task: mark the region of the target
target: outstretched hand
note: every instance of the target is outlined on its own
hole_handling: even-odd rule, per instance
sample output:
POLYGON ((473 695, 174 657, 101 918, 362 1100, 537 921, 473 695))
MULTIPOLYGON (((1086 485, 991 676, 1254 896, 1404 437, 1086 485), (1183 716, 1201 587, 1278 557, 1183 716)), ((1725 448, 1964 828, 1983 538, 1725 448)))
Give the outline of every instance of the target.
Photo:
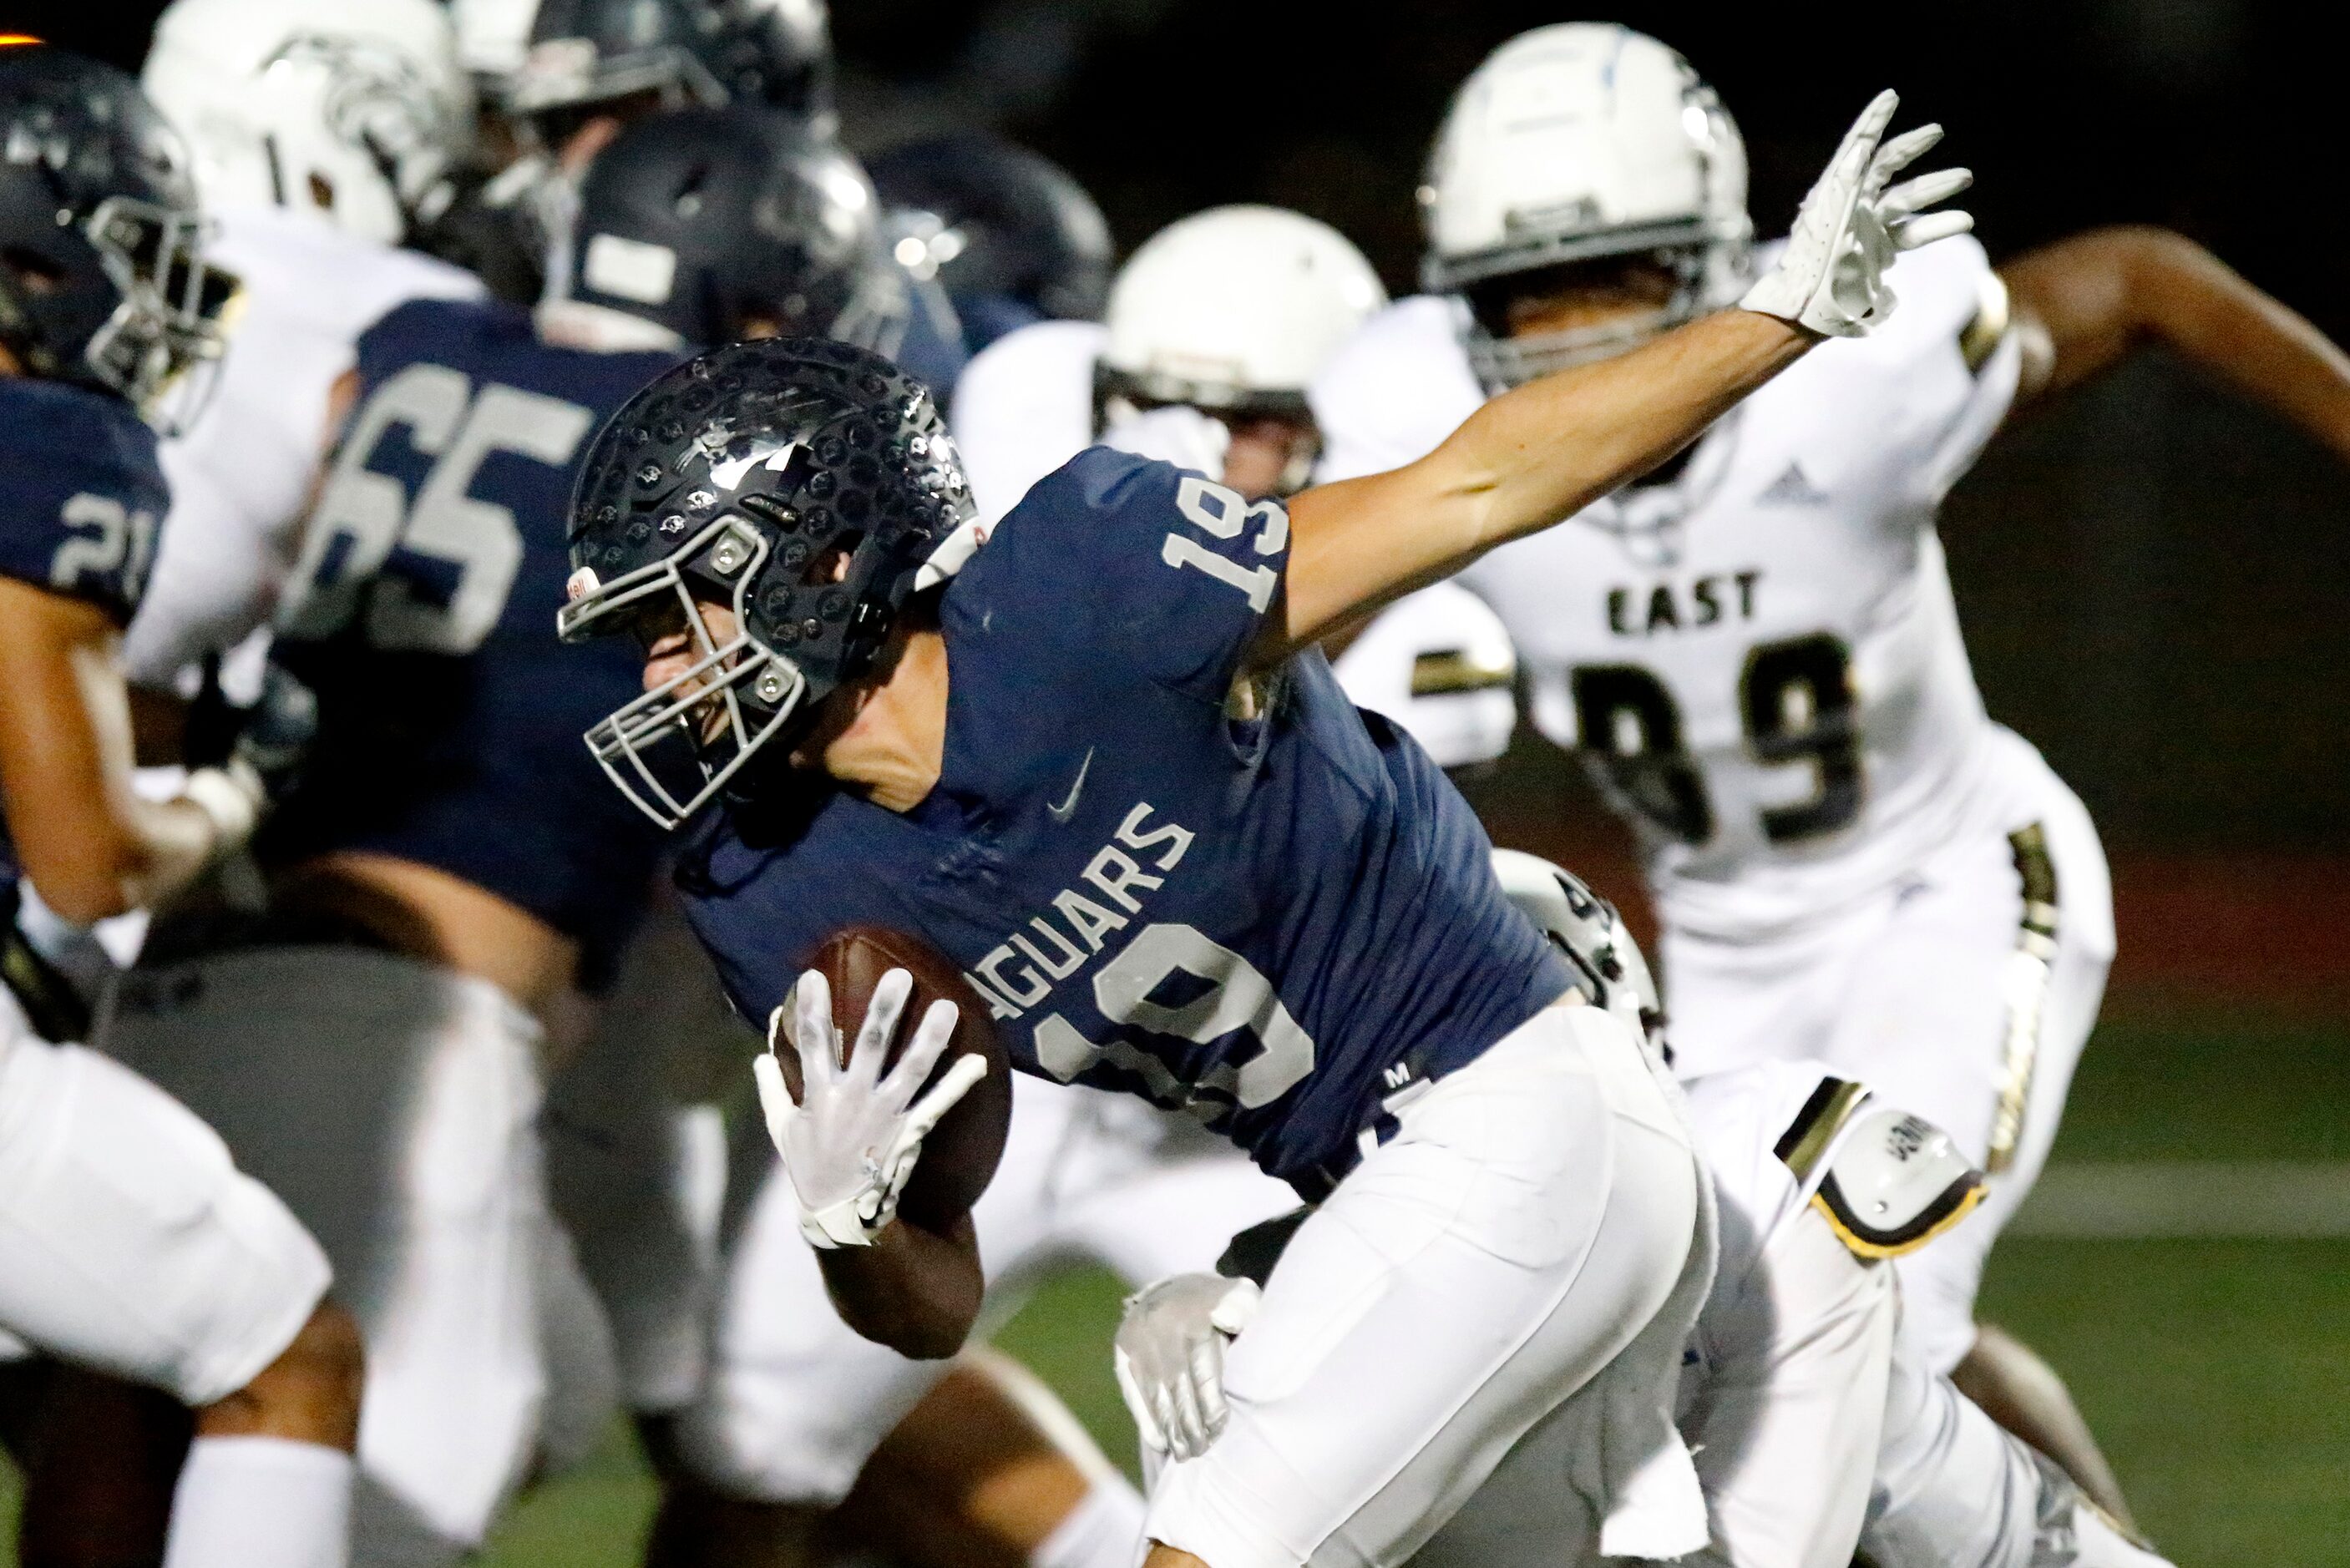
POLYGON ((1967 188, 1973 176, 1964 169, 1930 172, 1893 186, 1892 179, 1941 140, 1939 125, 1924 126, 1887 141, 1881 140, 1899 99, 1889 90, 1879 94, 1856 122, 1804 202, 1785 248, 1773 268, 1741 300, 1742 307, 1783 319, 1823 336, 1864 336, 1888 317, 1898 301, 1884 279, 1899 254, 1971 229, 1972 216, 1961 211, 1925 212, 1967 188))
POLYGON ((960 1013, 952 1002, 933 1002, 897 1063, 887 1064, 913 980, 904 969, 892 969, 877 986, 852 1052, 844 1060, 826 978, 816 970, 803 974, 791 998, 770 1017, 768 1050, 753 1064, 767 1127, 793 1185, 804 1235, 818 1249, 869 1245, 894 1219, 899 1197, 915 1167, 922 1140, 988 1070, 983 1057, 959 1057, 926 1093, 922 1091, 951 1041, 960 1013), (802 1091, 795 1100, 785 1081, 778 1054, 788 1047, 796 1053, 802 1091))

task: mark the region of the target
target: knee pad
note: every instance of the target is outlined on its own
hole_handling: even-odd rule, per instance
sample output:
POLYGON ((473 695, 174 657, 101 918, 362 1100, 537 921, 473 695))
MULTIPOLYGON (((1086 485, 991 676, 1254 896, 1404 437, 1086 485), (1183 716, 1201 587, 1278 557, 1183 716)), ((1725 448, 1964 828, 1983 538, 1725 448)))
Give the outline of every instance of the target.
POLYGON ((0 1321, 50 1354, 164 1389, 193 1407, 212 1404, 240 1389, 286 1349, 324 1295, 331 1272, 318 1243, 271 1192, 237 1169, 222 1140, 184 1106, 130 1070, 88 1049, 18 1038, 0 1059, 0 1321))

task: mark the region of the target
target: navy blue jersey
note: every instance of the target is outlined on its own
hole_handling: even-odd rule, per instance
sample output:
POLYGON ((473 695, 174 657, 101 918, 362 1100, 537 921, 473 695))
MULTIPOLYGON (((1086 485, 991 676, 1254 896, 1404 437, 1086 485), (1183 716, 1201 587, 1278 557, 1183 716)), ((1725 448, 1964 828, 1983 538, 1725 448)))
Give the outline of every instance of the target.
POLYGON ((936 281, 909 278, 910 316, 906 331, 893 358, 899 367, 929 387, 943 409, 971 355, 954 306, 936 281))
POLYGON ((116 397, 58 382, 14 378, 0 380, 0 575, 97 604, 120 622, 129 623, 153 558, 157 529, 168 508, 168 487, 156 460, 156 435, 130 405, 116 397))
POLYGON ((259 849, 273 866, 337 849, 375 851, 437 867, 509 900, 584 944, 592 968, 607 959, 638 914, 660 846, 657 831, 610 787, 580 740, 584 731, 639 692, 641 668, 624 639, 584 649, 564 648, 555 630, 567 571, 564 526, 577 464, 592 434, 622 401, 679 358, 664 352, 590 353, 541 343, 527 312, 500 304, 420 299, 390 312, 359 341, 359 400, 305 535, 303 559, 280 621, 275 656, 317 692, 322 727, 297 788, 266 826, 259 849))
POLYGON ((1348 704, 1318 652, 1303 654, 1263 683, 1262 718, 1227 716, 1235 671, 1277 599, 1289 529, 1285 513, 1163 464, 1093 448, 1032 489, 944 593, 940 611, 951 676, 941 776, 930 797, 905 815, 835 791, 783 843, 755 848, 743 824, 720 824, 685 884, 690 915, 743 1012, 764 1019, 826 934, 855 921, 914 930, 952 956, 988 1002, 1021 1068, 1191 1107, 1249 1149, 1264 1169, 1312 1189, 1348 1165, 1387 1095, 1469 1061, 1567 989, 1565 971, 1495 885, 1484 832, 1440 769, 1400 732, 1348 704))
POLYGON ((964 346, 973 358, 997 340, 1020 328, 1049 318, 1024 300, 1007 294, 990 293, 960 296, 954 299, 954 306, 962 326, 964 346))
MULTIPOLYGON (((154 554, 158 525, 168 511, 168 487, 157 462, 155 434, 129 404, 110 395, 53 381, 0 378, 0 574, 40 588, 89 601, 126 626, 134 611, 154 554)), ((0 878, 12 883, 6 910, 13 919, 14 851, 0 822, 0 878)))

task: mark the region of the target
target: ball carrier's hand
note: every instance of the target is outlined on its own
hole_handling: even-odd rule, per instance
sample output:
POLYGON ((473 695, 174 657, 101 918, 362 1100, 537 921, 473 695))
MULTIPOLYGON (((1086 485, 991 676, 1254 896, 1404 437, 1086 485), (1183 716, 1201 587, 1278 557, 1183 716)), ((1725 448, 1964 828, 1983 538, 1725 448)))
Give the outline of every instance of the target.
POLYGON ((889 1050, 913 983, 909 971, 895 968, 881 980, 858 1032, 856 1049, 844 1059, 833 1018, 829 986, 820 971, 803 974, 791 1002, 795 1028, 785 1030, 786 1007, 778 1007, 770 1019, 769 1051, 754 1064, 769 1133, 785 1163, 799 1204, 801 1230, 817 1249, 869 1246, 890 1223, 926 1135, 986 1073, 985 1060, 962 1055, 928 1094, 921 1091, 949 1044, 960 1014, 954 1002, 937 1001, 927 1010, 900 1059, 889 1065, 889 1050), (795 1049, 803 1088, 797 1101, 790 1094, 776 1053, 787 1043, 795 1049))
POLYGON ((933 1002, 896 1064, 888 1059, 913 981, 903 969, 885 975, 858 1031, 856 1049, 843 1056, 826 977, 812 970, 802 976, 790 1001, 771 1017, 769 1048, 754 1064, 766 1122, 797 1201, 802 1231, 816 1249, 832 1297, 844 1320, 864 1335, 912 1356, 936 1358, 959 1349, 977 1313, 983 1283, 968 1215, 941 1235, 897 1218, 898 1199, 918 1160, 922 1139, 987 1071, 983 1059, 962 1055, 925 1092, 923 1087, 945 1051, 960 1014, 951 1002, 933 1002), (777 1053, 793 1049, 800 1070, 801 1096, 794 1099, 777 1053))

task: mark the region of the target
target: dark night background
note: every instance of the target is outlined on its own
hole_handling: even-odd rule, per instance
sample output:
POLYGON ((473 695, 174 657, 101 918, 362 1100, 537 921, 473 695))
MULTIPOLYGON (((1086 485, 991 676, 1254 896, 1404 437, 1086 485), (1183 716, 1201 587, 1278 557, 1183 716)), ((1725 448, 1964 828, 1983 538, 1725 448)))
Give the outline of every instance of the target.
MULTIPOLYGON (((2312 444, 2150 355, 2128 369, 1999 441, 1950 503, 1945 529, 1973 652, 1993 712, 2037 742, 2085 797, 2117 853, 2350 851, 2350 789, 2340 760, 2350 737, 2349 472, 2312 444)), ((2099 222, 2151 221, 2181 229, 2344 339, 2342 89, 2334 51, 2316 45, 2308 5, 2274 0, 1980 0, 1964 6, 1626 6, 1617 16, 1671 41, 1716 83, 1746 132, 1759 230, 1776 234, 1852 114, 1884 84, 1904 92, 1904 120, 1938 117, 1950 128, 1948 154, 1979 173, 1969 204, 1995 258, 2099 222)), ((1126 246, 1182 213, 1222 201, 1260 199, 1311 211, 1357 237, 1399 290, 1409 286, 1417 244, 1411 196, 1424 147, 1451 88, 1491 47, 1519 29, 1575 14, 1526 0, 1383 5, 1309 0, 835 0, 849 139, 867 151, 936 125, 972 119, 1004 128, 1066 163, 1099 195, 1126 246)), ((66 43, 135 65, 154 5, 0 6, 0 14, 66 43)), ((1553 817, 1567 770, 1529 753, 1485 791, 1498 812, 1553 817)))

